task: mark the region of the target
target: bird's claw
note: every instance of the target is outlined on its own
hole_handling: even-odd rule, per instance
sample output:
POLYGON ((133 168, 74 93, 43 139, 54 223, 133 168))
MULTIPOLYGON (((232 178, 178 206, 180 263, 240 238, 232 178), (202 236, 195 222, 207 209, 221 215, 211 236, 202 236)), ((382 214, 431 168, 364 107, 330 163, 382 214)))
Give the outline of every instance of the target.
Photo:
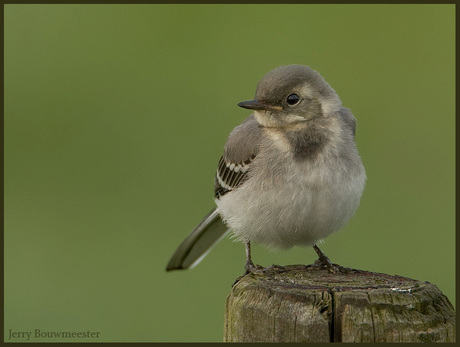
POLYGON ((262 269, 263 271, 263 267, 259 265, 255 265, 252 261, 247 261, 245 265, 245 271, 244 275, 246 275, 250 273, 259 273, 262 269))
POLYGON ((320 268, 326 268, 332 273, 337 273, 341 272, 341 271, 340 267, 335 266, 327 257, 321 257, 315 261, 314 266, 320 268))

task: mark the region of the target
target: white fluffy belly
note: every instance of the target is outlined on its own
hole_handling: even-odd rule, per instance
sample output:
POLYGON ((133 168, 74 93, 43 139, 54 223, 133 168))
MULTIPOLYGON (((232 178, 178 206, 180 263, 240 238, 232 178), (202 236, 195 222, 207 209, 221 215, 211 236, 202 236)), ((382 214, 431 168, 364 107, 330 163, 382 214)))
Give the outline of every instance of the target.
POLYGON ((235 237, 239 240, 245 242, 249 241, 260 244, 272 249, 287 249, 297 245, 310 246, 344 226, 357 209, 364 186, 365 180, 365 174, 362 166, 352 172, 337 170, 333 172, 324 169, 320 171, 313 167, 307 168, 303 165, 294 163, 277 175, 283 180, 276 179, 276 175, 263 174, 252 176, 240 187, 216 200, 219 212, 224 220, 231 228, 235 237))

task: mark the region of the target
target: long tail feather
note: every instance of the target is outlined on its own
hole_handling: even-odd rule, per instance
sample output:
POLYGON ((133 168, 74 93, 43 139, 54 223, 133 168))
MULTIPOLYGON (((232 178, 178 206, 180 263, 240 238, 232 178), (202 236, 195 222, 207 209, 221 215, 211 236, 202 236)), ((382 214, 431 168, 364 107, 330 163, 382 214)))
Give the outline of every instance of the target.
POLYGON ((166 268, 166 271, 191 268, 197 265, 221 239, 229 232, 229 228, 223 223, 218 212, 215 209, 211 211, 180 245, 171 258, 166 268))

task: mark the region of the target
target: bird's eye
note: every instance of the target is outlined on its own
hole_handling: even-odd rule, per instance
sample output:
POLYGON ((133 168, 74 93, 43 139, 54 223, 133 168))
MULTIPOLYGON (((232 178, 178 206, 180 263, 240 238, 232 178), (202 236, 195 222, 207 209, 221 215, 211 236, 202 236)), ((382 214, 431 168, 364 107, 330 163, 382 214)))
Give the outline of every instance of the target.
POLYGON ((288 94, 287 100, 286 98, 288 104, 292 106, 297 104, 300 100, 300 99, 299 95, 293 93, 289 95, 288 94))

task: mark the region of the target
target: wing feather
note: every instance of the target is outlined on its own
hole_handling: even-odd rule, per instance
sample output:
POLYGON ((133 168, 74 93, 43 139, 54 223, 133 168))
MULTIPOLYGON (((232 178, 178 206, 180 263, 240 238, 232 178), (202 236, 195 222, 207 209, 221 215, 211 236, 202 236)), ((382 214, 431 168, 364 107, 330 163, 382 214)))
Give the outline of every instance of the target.
POLYGON ((242 185, 247 178, 250 171, 251 164, 256 157, 258 152, 262 133, 262 129, 253 116, 250 116, 241 124, 232 131, 226 143, 224 153, 219 161, 215 178, 215 196, 217 199, 242 185))

